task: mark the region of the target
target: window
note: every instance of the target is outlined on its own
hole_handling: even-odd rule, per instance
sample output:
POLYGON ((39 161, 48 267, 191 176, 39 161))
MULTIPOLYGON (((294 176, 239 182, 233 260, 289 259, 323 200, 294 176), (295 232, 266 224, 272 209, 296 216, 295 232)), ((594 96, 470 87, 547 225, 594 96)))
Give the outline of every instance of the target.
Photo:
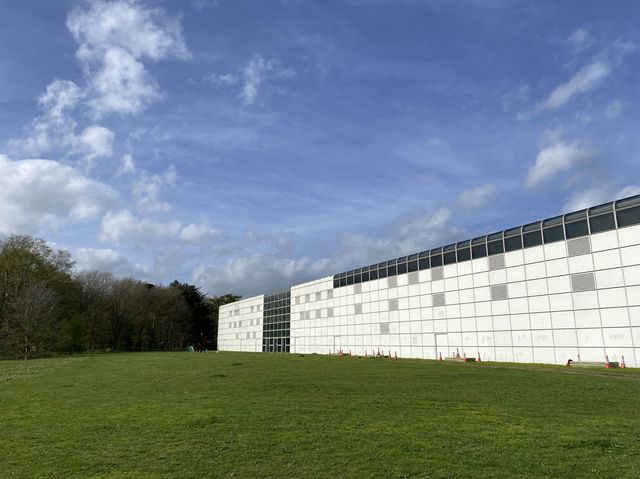
POLYGON ((482 243, 484 244, 480 244, 472 246, 472 255, 473 259, 485 257, 487 256, 486 244, 482 243))
POLYGON ((419 261, 418 259, 419 266, 419 270, 423 270, 428 269, 430 268, 429 255, 429 251, 425 251, 420 253, 419 254, 419 261))
POLYGON ((564 231, 562 225, 554 226, 553 227, 545 228, 543 231, 544 242, 545 244, 564 240, 564 231))
POLYGON ((443 258, 443 263, 446 265, 452 264, 456 262, 456 256, 455 251, 450 251, 452 252, 448 252, 444 253, 443 258))
POLYGON ((397 273, 397 267, 394 260, 387 262, 387 276, 395 276, 397 273))
POLYGON ((333 281, 333 287, 336 288, 340 286, 339 282, 339 278, 336 276, 334 276, 333 281))
POLYGON ((403 274, 407 273, 407 267, 406 258, 402 258, 398 260, 397 269, 397 274, 403 274))
POLYGON ((525 248, 536 246, 542 244, 542 235, 540 230, 535 231, 527 232, 523 234, 523 243, 525 248))
POLYGON ((386 263, 383 263, 379 265, 378 274, 378 278, 386 278, 387 276, 387 268, 386 263))
POLYGON ((488 243, 487 246, 488 254, 491 255, 499 254, 504 252, 504 248, 502 240, 497 240, 499 241, 493 241, 488 243))
POLYGON ((457 253, 457 261, 460 262, 467 261, 471 259, 471 250, 468 246, 467 248, 463 248, 458 250, 457 253))
POLYGON ((263 325, 263 337, 268 339, 263 342, 263 352, 289 352, 290 318, 290 303, 291 299, 290 290, 270 295, 265 295, 263 306, 264 311, 263 316, 264 320, 263 325))
POLYGON ((617 221, 619 228, 633 225, 640 224, 640 205, 635 207, 618 210, 616 213, 617 221))
POLYGON ((487 236, 487 247, 488 255, 500 254, 504 252, 503 240, 502 239, 503 235, 501 231, 487 236))
POLYGON ((353 285, 354 283, 354 277, 353 275, 349 275, 348 277, 347 275, 347 285, 353 285))
POLYGON ((362 277, 362 282, 366 282, 369 281, 370 277, 370 272, 368 271, 364 271, 364 269, 363 268, 362 277))
POLYGON ((440 255, 431 256, 431 266, 432 268, 442 266, 443 264, 443 259, 442 254, 438 254, 440 255))
POLYGON ((565 229, 566 239, 577 238, 575 237, 585 236, 589 234, 587 219, 576 221, 565 224, 565 229))
POLYGON ((507 230, 504 233, 504 247, 506 252, 518 250, 522 249, 522 245, 521 228, 518 227, 507 230))
MULTIPOLYGON (((376 269, 371 269, 369 272, 369 280, 371 280, 372 281, 377 279, 378 277, 378 270, 376 269)), ((372 268, 374 268, 373 266, 372 268)))
POLYGON ((418 271, 419 267, 417 258, 414 260, 412 260, 408 262, 407 266, 408 272, 413 272, 418 271))
POLYGON ((589 222, 590 224, 591 234, 607 231, 615 229, 615 219, 613 213, 608 213, 601 215, 590 217, 589 222))

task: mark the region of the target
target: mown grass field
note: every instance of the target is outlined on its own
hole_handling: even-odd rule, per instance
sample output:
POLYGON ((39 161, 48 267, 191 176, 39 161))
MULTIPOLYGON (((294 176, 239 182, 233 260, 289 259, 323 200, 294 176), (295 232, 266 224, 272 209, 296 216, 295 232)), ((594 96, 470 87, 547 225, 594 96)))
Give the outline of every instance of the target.
POLYGON ((640 370, 584 370, 525 365, 440 363, 429 361, 349 358, 271 354, 209 353, 142 353, 96 355, 24 361, 0 361, 0 478, 290 478, 480 478, 485 477, 640 478, 640 370))

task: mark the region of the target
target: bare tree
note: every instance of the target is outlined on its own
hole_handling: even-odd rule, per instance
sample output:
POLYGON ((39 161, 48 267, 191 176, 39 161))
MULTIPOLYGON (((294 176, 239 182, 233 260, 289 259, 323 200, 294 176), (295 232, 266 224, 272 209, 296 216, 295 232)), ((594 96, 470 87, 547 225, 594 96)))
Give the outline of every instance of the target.
POLYGON ((111 299, 116 281, 110 273, 94 271, 89 271, 78 274, 75 279, 79 286, 80 294, 81 312, 86 330, 86 346, 91 350, 95 350, 105 348, 109 346, 110 331, 109 328, 111 299))
POLYGON ((48 344, 55 333, 53 312, 56 305, 56 294, 42 282, 33 282, 24 285, 16 295, 7 299, 6 318, 7 332, 4 336, 5 341, 9 342, 14 350, 20 350, 25 359, 29 359, 35 351, 42 346, 48 344))

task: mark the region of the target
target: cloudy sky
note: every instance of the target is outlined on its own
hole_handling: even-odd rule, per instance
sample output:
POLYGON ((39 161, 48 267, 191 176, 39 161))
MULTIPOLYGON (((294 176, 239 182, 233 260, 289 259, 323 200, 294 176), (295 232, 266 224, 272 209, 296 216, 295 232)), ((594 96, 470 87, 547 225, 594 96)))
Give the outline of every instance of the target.
POLYGON ((267 292, 308 280, 640 192, 640 117, 640 2, 628 1, 408 0, 250 0, 95 0, 1 0, 0 5, 0 237, 15 233, 36 235, 74 254, 77 270, 96 269, 163 283, 176 279, 195 284, 210 294, 267 292))

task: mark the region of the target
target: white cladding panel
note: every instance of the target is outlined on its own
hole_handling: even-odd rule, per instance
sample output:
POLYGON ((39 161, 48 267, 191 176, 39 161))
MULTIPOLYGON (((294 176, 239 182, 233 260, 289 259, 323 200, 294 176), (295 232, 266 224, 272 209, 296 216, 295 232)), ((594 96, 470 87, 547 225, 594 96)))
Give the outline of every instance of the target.
POLYGON ((219 314, 218 333, 218 349, 222 351, 233 351, 256 352, 262 351, 262 327, 264 295, 244 299, 237 302, 221 306, 219 314))
MULTIPOLYGON (((605 355, 617 362, 623 355, 628 366, 640 366, 640 226, 632 226, 572 240, 557 242, 427 270, 335 288, 332 276, 291 287, 291 353, 310 353, 395 354, 399 356, 432 359, 460 354, 488 360, 563 364, 569 359, 604 361, 605 355)), ((220 328, 221 349, 260 350, 262 296, 224 306, 221 310, 220 328), (252 338, 256 332, 255 343, 241 342, 252 338)))

